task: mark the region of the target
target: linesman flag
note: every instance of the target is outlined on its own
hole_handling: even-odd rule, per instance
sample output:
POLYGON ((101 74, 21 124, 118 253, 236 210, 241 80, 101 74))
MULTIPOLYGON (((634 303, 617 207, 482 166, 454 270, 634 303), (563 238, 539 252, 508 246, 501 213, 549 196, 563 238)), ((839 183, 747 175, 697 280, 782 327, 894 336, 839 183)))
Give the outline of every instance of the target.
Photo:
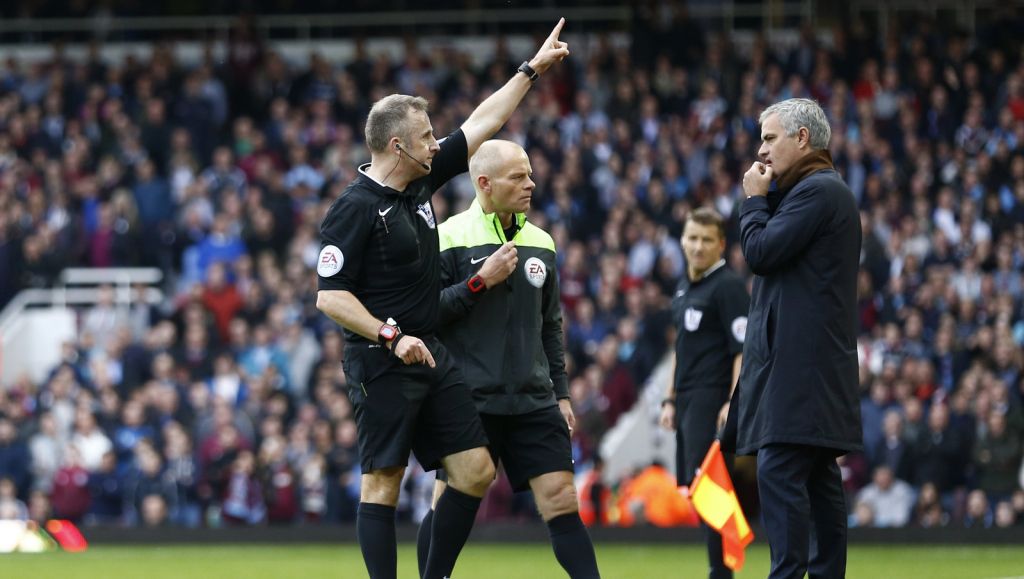
POLYGON ((744 549, 754 540, 754 535, 743 513, 739 503, 720 448, 720 442, 716 439, 705 457, 698 473, 690 487, 690 496, 695 510, 706 523, 721 534, 723 547, 723 562, 729 568, 735 571, 741 570, 745 560, 744 549))

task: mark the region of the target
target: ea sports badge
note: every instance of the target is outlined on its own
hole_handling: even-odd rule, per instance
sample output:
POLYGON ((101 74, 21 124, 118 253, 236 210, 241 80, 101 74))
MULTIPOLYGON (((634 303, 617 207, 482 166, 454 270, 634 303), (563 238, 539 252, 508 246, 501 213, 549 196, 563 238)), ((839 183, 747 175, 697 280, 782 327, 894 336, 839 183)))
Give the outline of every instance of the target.
POLYGON ((527 259, 524 265, 524 271, 527 281, 536 288, 541 288, 545 283, 547 276, 547 271, 546 266, 542 260, 536 257, 532 257, 527 259))
POLYGON ((317 262, 317 272, 320 277, 330 277, 341 271, 344 263, 344 258, 343 254, 339 248, 333 245, 327 245, 321 249, 317 262))

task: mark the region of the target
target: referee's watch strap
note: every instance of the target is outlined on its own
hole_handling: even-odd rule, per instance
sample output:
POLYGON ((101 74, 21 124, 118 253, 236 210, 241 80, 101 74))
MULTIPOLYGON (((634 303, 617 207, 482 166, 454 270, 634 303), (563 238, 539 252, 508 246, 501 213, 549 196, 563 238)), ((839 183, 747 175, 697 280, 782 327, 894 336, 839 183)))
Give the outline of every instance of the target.
POLYGON ((397 356, 396 352, 398 344, 402 338, 406 337, 406 335, 400 331, 391 342, 390 350, 391 354, 397 356))
POLYGON ((521 72, 525 74, 533 84, 539 77, 539 73, 531 66, 530 67, 529 61, 524 61, 517 70, 517 72, 521 72))

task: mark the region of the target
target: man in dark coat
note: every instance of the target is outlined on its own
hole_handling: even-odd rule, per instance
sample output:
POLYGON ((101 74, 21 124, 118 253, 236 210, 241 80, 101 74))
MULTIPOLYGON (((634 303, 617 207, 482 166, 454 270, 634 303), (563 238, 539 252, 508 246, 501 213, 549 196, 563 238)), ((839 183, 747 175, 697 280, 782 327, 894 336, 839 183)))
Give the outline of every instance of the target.
POLYGON ((760 116, 762 140, 758 158, 742 179, 747 198, 741 206, 741 243, 744 257, 755 276, 740 376, 722 446, 742 454, 756 454, 762 516, 771 551, 770 578, 815 577, 841 577, 845 576, 847 533, 846 510, 837 457, 861 447, 856 340, 858 321, 856 290, 861 239, 860 221, 854 197, 834 168, 827 148, 831 131, 821 106, 808 99, 791 99, 769 106, 760 116), (811 549, 812 523, 816 546, 811 549))

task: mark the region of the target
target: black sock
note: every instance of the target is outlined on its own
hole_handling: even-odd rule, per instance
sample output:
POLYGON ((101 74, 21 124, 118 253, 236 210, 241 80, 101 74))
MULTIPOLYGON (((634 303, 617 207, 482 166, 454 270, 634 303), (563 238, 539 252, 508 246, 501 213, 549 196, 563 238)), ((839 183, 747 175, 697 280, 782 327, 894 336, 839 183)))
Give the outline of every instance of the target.
POLYGON ((449 486, 443 492, 435 508, 433 519, 428 560, 422 579, 441 579, 451 575, 457 559, 471 531, 475 517, 481 503, 481 499, 461 492, 449 486))
POLYGON ((417 554, 419 571, 419 575, 422 577, 425 571, 428 557, 431 540, 431 535, 433 516, 434 512, 432 508, 426 514, 421 521, 417 536, 417 554))
POLYGON ((594 549, 588 532, 577 511, 554 517, 547 524, 552 545, 556 558, 572 579, 599 579, 600 575, 598 569, 594 549))
POLYGON ((358 508, 357 525, 357 536, 367 570, 371 579, 396 579, 397 571, 397 550, 395 528, 395 507, 371 503, 361 502, 358 508))

